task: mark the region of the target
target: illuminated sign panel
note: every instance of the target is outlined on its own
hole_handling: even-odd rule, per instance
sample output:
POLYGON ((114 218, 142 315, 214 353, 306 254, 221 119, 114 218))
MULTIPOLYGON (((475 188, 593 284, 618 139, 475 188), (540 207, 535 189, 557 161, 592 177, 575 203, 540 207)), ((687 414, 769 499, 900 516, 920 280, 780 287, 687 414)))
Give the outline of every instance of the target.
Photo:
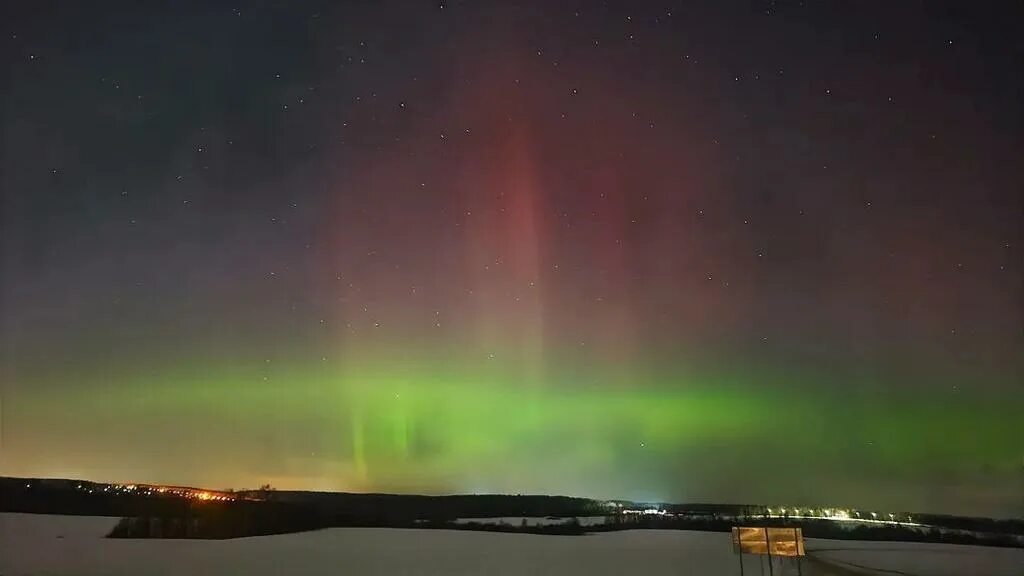
POLYGON ((779 556, 805 556, 804 546, 801 528, 732 527, 733 549, 738 553, 743 553, 779 556))

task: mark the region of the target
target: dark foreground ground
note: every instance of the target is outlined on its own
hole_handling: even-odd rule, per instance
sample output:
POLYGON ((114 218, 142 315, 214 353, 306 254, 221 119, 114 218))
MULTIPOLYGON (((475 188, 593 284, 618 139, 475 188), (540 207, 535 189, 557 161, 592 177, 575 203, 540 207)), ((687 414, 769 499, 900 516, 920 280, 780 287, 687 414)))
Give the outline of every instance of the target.
MULTIPOLYGON (((338 574, 378 575, 413 574, 420 576, 518 576, 625 576, 638 573, 647 576, 739 576, 741 560, 745 576, 769 575, 765 556, 735 555, 728 533, 676 530, 626 530, 575 536, 543 536, 459 530, 417 530, 382 528, 332 528, 297 533, 221 540, 105 538, 119 518, 109 517, 0 513, 0 573, 4 576, 38 576, 46 573, 85 576, 220 576, 238 574, 249 576, 334 576, 338 574)), ((807 555, 798 568, 792 560, 775 558, 772 576, 896 576, 1022 576, 1024 549, 923 543, 807 539, 807 555)))

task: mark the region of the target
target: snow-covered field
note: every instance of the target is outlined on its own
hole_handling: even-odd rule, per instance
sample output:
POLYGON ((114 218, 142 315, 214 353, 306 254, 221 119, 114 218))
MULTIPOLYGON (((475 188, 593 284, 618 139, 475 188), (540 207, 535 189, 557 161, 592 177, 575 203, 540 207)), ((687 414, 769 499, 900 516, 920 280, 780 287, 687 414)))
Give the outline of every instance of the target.
MULTIPOLYGON (((548 536, 457 531, 337 528, 313 532, 222 541, 180 540, 123 540, 102 538, 118 519, 110 518, 9 514, 0 514, 0 575, 134 576, 243 574, 253 576, 277 574, 442 575, 522 574, 651 575, 738 575, 737 557, 732 554, 730 535, 721 533, 641 530, 582 536, 548 536)), ((889 574, 940 576, 980 575, 997 576, 1024 576, 1024 550, 924 544, 807 540, 807 549, 820 561, 805 560, 802 574, 889 574), (871 572, 855 566, 871 567, 871 572)), ((745 574, 760 574, 756 557, 746 557, 745 574)), ((796 570, 776 570, 775 575, 794 574, 796 570)))

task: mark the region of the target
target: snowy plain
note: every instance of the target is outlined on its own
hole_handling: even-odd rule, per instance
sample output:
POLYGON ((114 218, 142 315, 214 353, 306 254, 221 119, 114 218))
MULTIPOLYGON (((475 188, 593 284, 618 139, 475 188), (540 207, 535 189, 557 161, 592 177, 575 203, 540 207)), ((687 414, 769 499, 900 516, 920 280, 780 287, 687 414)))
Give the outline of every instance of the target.
MULTIPOLYGON (((580 536, 556 536, 437 530, 338 528, 303 533, 224 540, 139 540, 103 538, 118 518, 18 514, 0 513, 0 575, 5 576, 115 576, 208 575, 243 574, 257 576, 277 574, 300 575, 330 574, 445 575, 510 574, 607 575, 739 575, 738 559, 732 552, 730 535, 722 533, 656 530, 636 530, 580 536)), ((963 575, 1024 576, 1024 550, 950 545, 821 540, 808 539, 807 548, 812 557, 803 561, 803 575, 900 574, 906 576, 958 576, 963 575)), ((757 557, 748 557, 744 564, 746 576, 761 574, 757 557)), ((796 574, 794 566, 777 566, 774 575, 796 574)))

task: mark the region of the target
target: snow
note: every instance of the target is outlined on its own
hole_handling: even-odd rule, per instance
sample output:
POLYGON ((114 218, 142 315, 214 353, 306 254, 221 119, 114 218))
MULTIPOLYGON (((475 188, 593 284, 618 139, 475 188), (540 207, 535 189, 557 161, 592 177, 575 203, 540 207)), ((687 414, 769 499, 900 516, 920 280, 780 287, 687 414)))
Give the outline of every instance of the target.
POLYGON ((1024 576, 1024 549, 969 546, 921 543, 841 541, 808 539, 805 544, 808 551, 818 559, 849 570, 869 567, 877 572, 934 576, 995 575, 1024 576))
MULTIPOLYGON (((146 540, 106 539, 102 536, 117 522, 117 518, 0 514, 0 576, 18 576, 62 574, 80 576, 133 576, 245 574, 255 576, 275 574, 303 575, 324 574, 452 575, 585 574, 589 576, 633 574, 656 575, 738 575, 739 563, 731 548, 731 537, 728 533, 640 530, 577 536, 551 536, 460 531, 340 528, 294 534, 217 541, 201 540, 146 540)), ((917 575, 985 574, 991 576, 1021 576, 1024 572, 1024 550, 945 545, 817 540, 807 540, 807 549, 822 560, 840 566, 830 572, 849 575, 853 564, 917 575)), ((825 565, 806 559, 803 564, 803 575, 827 574, 825 565)), ((745 574, 759 574, 757 557, 746 557, 745 574)), ((795 574, 795 568, 776 568, 774 575, 795 574)))

